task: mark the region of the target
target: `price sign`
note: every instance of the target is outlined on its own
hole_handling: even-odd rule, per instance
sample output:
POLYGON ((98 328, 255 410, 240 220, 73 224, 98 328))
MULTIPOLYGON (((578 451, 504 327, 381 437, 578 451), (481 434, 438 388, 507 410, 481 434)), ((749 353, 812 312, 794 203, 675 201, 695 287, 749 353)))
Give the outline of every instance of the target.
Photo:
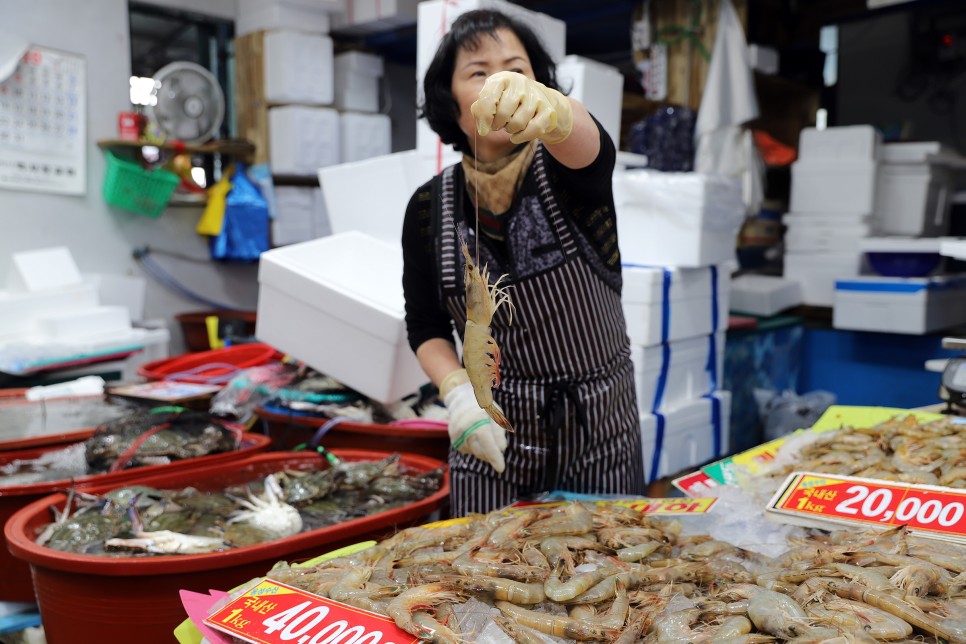
POLYGON ((701 470, 673 479, 671 484, 684 493, 691 497, 699 497, 711 488, 719 486, 720 484, 701 470))
POLYGON ((205 624, 248 642, 263 644, 412 644, 420 641, 416 637, 398 628, 393 620, 387 617, 317 596, 281 583, 265 579, 234 600, 205 619, 205 624))
POLYGON ((773 514, 808 520, 812 518, 820 522, 840 524, 860 523, 887 526, 906 525, 912 532, 953 541, 966 541, 966 495, 963 491, 935 486, 905 484, 873 479, 808 473, 794 473, 787 478, 784 484, 769 503, 767 510, 773 514))

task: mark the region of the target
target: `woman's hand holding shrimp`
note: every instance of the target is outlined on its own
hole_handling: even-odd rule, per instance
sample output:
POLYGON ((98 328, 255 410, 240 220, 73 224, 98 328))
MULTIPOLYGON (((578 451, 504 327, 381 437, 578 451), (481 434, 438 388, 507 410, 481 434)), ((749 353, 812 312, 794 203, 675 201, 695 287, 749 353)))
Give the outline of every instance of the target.
POLYGON ((460 369, 448 375, 440 385, 440 392, 449 413, 449 434, 453 448, 462 453, 471 455, 490 464, 497 473, 502 473, 505 469, 504 453, 507 446, 506 431, 494 422, 479 405, 465 369, 460 369))
POLYGON ((550 144, 560 143, 570 135, 574 122, 573 110, 568 98, 559 92, 516 72, 500 71, 488 77, 477 99, 470 108, 477 122, 478 133, 482 136, 487 136, 491 130, 505 129, 511 136, 510 140, 517 144, 538 139, 550 144))

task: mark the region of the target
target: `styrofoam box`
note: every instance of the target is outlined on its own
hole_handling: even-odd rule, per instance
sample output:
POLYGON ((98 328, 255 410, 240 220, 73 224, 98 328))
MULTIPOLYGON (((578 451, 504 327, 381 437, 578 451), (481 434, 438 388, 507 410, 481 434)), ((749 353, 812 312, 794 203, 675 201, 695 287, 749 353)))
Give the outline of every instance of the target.
POLYGON ((266 251, 260 257, 256 337, 372 399, 389 405, 416 391, 428 381, 407 342, 402 284, 402 251, 398 243, 388 243, 358 232, 344 232, 320 239, 266 251))
POLYGON ((679 268, 651 268, 624 265, 623 273, 622 305, 627 326, 627 331, 632 345, 648 346, 706 335, 726 329, 728 322, 728 294, 730 281, 728 272, 719 268, 714 271, 709 267, 695 269, 679 268), (718 304, 716 315, 713 309, 714 290, 712 284, 712 273, 717 273, 716 289, 718 304), (670 285, 666 301, 664 295, 665 269, 669 277, 670 285), (662 337, 665 312, 668 317, 667 337, 662 337))
POLYGON ((557 81, 564 93, 582 103, 593 116, 598 120, 614 142, 616 149, 620 144, 620 129, 624 79, 622 74, 617 68, 589 59, 569 54, 557 65, 557 81))
POLYGON ((843 252, 853 250, 861 240, 872 234, 871 225, 846 226, 832 227, 800 225, 796 224, 788 227, 784 236, 785 251, 796 252, 843 252))
POLYGON ((272 107, 268 110, 269 132, 269 161, 273 174, 314 175, 322 167, 338 164, 341 158, 340 141, 340 114, 332 108, 293 106, 272 107))
POLYGON ((0 340, 33 332, 39 317, 69 310, 93 308, 98 305, 98 286, 92 283, 83 283, 72 286, 27 293, 13 293, 0 290, 0 340))
POLYGON ((665 420, 663 441, 658 458, 658 467, 655 473, 653 467, 658 425, 657 417, 652 414, 641 415, 642 444, 646 479, 651 482, 709 462, 727 454, 730 442, 730 424, 731 392, 721 390, 710 396, 687 402, 676 408, 661 412, 665 420), (714 404, 718 405, 718 428, 713 424, 714 404), (716 452, 714 437, 717 430, 721 448, 716 452))
POLYGON ((272 241, 275 246, 291 244, 310 240, 316 237, 314 228, 315 210, 315 200, 314 193, 319 189, 308 187, 278 186, 275 190, 276 214, 272 222, 272 241))
POLYGON ((761 316, 771 316, 785 310, 802 304, 803 298, 802 288, 799 282, 775 276, 747 274, 732 278, 729 298, 731 311, 761 316))
POLYGON ((235 22, 236 37, 243 36, 254 32, 283 29, 322 34, 329 33, 331 24, 330 14, 325 10, 281 3, 263 5, 262 0, 239 0, 237 16, 235 22))
POLYGON ((841 280, 836 283, 833 316, 834 328, 909 334, 924 334, 966 323, 966 275, 919 278, 863 277, 849 280, 841 280))
POLYGON ((922 236, 939 236, 947 233, 950 226, 950 212, 956 187, 953 174, 945 167, 933 164, 883 163, 880 168, 880 179, 877 186, 877 216, 880 221, 882 232, 886 234, 922 236))
MULTIPOLYGON (((477 9, 493 9, 501 11, 526 24, 537 34, 554 63, 560 63, 564 58, 566 50, 566 23, 562 20, 523 7, 505 0, 425 0, 418 5, 416 66, 417 98, 421 100, 423 79, 443 37, 457 17, 465 12, 477 9)), ((417 140, 416 149, 425 153, 435 153, 439 145, 439 138, 422 118, 417 122, 417 140)))
POLYGON ((878 164, 872 160, 839 161, 823 159, 812 160, 800 159, 792 164, 792 175, 790 201, 790 210, 796 212, 851 213, 876 213, 876 187, 878 172, 878 164))
POLYGON ((335 105, 338 109, 362 112, 377 112, 379 108, 379 96, 380 80, 384 73, 384 65, 382 57, 361 52, 351 51, 336 56, 334 69, 335 87, 335 105))
POLYGON ((819 306, 832 306, 834 302, 836 280, 855 277, 861 274, 864 268, 862 251, 856 250, 850 252, 828 253, 786 253, 784 257, 784 278, 800 282, 802 289, 802 300, 804 304, 819 306))
POLYGON ((145 278, 116 274, 101 274, 83 273, 84 281, 96 285, 98 292, 98 302, 102 305, 119 305, 124 306, 129 310, 130 321, 143 321, 145 308, 145 298, 147 282, 145 278))
POLYGON ((349 35, 367 33, 404 25, 416 23, 418 0, 347 0, 346 10, 336 21, 338 32, 349 35))
POLYGON ((613 179, 619 246, 623 262, 636 264, 699 267, 730 261, 734 258, 737 233, 745 217, 739 181, 734 178, 710 174, 661 172, 650 170, 628 170, 615 173, 613 179))
POLYGON ((354 230, 364 232, 372 237, 398 245, 402 234, 402 227, 406 206, 416 189, 436 174, 436 160, 415 151, 405 151, 357 162, 322 168, 318 171, 318 175, 332 232, 336 233, 354 230), (372 189, 372 177, 379 177, 379 190, 372 189))
POLYGON ((384 61, 382 57, 377 55, 359 51, 346 51, 335 56, 334 63, 335 71, 348 73, 372 77, 380 77, 384 75, 384 61))
POLYGON ((386 155, 391 152, 391 119, 389 115, 351 112, 341 112, 340 117, 341 162, 353 162, 386 155))
POLYGON ((131 322, 129 312, 125 306, 99 306, 85 309, 61 311, 43 316, 38 319, 38 329, 42 335, 51 340, 58 341, 69 341, 91 337, 125 333, 131 329, 131 322))
POLYGON ((631 360, 634 365, 639 414, 647 414, 653 412, 661 374, 666 370, 664 386, 658 410, 673 408, 686 401, 711 393, 722 379, 725 333, 721 331, 711 335, 681 340, 648 347, 631 345, 631 360), (714 369, 713 375, 709 367, 714 369))
POLYGON ((332 234, 332 229, 327 210, 325 199, 321 188, 313 190, 313 233, 314 238, 324 237, 332 234))
POLYGON ((69 288, 81 284, 83 279, 68 247, 60 246, 16 252, 11 255, 10 266, 6 281, 8 290, 13 293, 39 292, 51 289, 69 288))
POLYGON ((270 103, 297 103, 315 105, 327 105, 333 102, 334 87, 333 58, 333 40, 326 35, 306 33, 292 30, 267 31, 264 37, 264 88, 265 100, 270 103))
POLYGON ((800 132, 798 158, 810 161, 830 161, 834 162, 853 161, 874 161, 880 157, 881 135, 872 125, 855 125, 818 129, 813 127, 805 128, 800 132))

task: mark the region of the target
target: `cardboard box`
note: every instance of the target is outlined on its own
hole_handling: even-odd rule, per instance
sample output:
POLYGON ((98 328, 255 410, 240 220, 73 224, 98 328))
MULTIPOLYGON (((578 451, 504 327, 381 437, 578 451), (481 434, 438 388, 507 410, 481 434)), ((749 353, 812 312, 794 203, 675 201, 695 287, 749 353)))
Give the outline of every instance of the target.
POLYGON ((662 172, 650 170, 629 170, 615 173, 613 179, 619 245, 623 263, 687 267, 708 266, 733 261, 738 231, 745 217, 740 185, 737 179, 711 174, 662 172))
POLYGON ((837 281, 835 285, 833 317, 833 328, 922 335, 966 323, 966 276, 956 275, 925 278, 902 278, 869 276, 837 281))
POLYGON ((730 280, 728 271, 716 266, 694 269, 628 266, 624 265, 623 272, 622 304, 631 345, 650 346, 709 334, 728 328, 728 296, 730 280))
POLYGON ((660 393, 660 403, 656 407, 658 411, 674 408, 686 402, 708 394, 715 390, 723 379, 723 360, 726 334, 722 331, 711 335, 670 342, 648 347, 631 345, 631 358, 635 368, 635 378, 639 413, 648 414, 655 410, 656 396, 660 393))
POLYGON ((676 408, 656 414, 642 414, 641 419, 642 444, 646 478, 650 483, 659 478, 668 477, 719 458, 728 453, 730 437, 730 417, 731 395, 729 391, 718 391, 711 395, 687 402, 676 408))
POLYGON ((262 254, 260 261, 256 333, 258 338, 372 399, 389 405, 416 391, 428 381, 408 344, 404 318, 404 301, 402 287, 402 252, 398 242, 388 243, 358 232, 342 232, 320 239, 270 250, 262 254))

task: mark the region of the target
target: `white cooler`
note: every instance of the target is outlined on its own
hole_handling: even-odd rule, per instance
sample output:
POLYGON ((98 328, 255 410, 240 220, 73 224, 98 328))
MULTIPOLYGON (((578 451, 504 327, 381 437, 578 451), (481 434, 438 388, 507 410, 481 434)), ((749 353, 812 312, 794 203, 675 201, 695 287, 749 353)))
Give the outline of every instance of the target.
POLYGON ((966 275, 956 275, 927 278, 864 277, 847 280, 839 280, 836 284, 833 315, 833 327, 843 329, 912 334, 923 334, 966 323, 966 275))
POLYGON ((622 304, 631 345, 650 346, 673 341, 707 335, 726 329, 728 322, 728 299, 730 280, 729 271, 723 267, 682 268, 644 267, 624 264, 623 272, 622 304))
POLYGON ((725 341, 724 331, 713 334, 647 347, 636 345, 631 346, 631 357, 635 370, 635 378, 639 413, 647 414, 653 411, 673 408, 685 402, 708 394, 715 390, 723 376, 723 364, 725 341))
POLYGON ((712 394, 683 404, 673 409, 658 413, 641 415, 642 442, 646 481, 651 482, 657 479, 677 474, 684 470, 701 465, 722 457, 728 453, 730 436, 730 420, 731 393, 727 391, 717 391, 712 394))
POLYGON ((405 327, 401 247, 358 232, 342 232, 320 239, 270 250, 262 254, 260 262, 256 333, 258 339, 271 345, 376 401, 391 404, 416 391, 428 381, 409 346, 405 327))

